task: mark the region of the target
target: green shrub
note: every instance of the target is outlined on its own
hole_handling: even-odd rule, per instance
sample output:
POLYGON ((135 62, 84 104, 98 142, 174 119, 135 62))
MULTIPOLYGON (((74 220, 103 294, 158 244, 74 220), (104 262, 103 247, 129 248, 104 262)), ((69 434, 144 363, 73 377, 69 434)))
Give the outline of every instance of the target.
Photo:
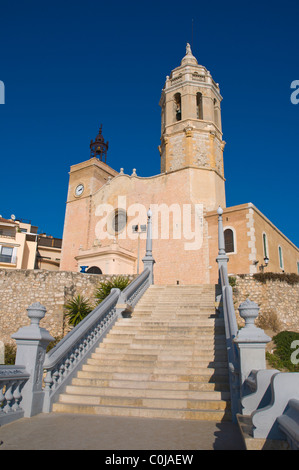
POLYGON ((11 344, 7 343, 9 344, 5 344, 5 365, 15 365, 16 353, 16 345, 11 344))
POLYGON ((236 277, 233 276, 229 276, 229 283, 231 287, 235 287, 236 285, 236 277))
POLYGON ((275 281, 286 282, 291 285, 294 285, 299 283, 299 275, 298 275, 294 273, 279 273, 265 272, 263 273, 257 273, 253 274, 253 278, 262 283, 266 283, 267 280, 271 280, 275 281))
POLYGON ((101 303, 110 293, 112 288, 117 288, 121 290, 125 289, 129 284, 130 282, 129 278, 124 276, 118 276, 113 279, 100 282, 99 286, 96 288, 95 295, 97 305, 101 303))
POLYGON ((74 297, 63 306, 67 310, 66 316, 70 325, 75 326, 81 322, 94 308, 89 304, 89 301, 79 294, 74 297))
POLYGON ((281 324, 278 316, 276 312, 271 310, 270 311, 262 312, 259 314, 255 323, 257 327, 264 329, 269 329, 275 332, 279 331, 281 327, 281 324))
POLYGON ((290 331, 282 331, 272 338, 275 344, 275 349, 272 354, 268 353, 266 354, 268 362, 271 366, 280 370, 286 370, 292 372, 299 372, 299 364, 294 364, 291 359, 292 354, 298 349, 298 345, 295 349, 290 347, 293 341, 299 341, 299 333, 290 331))

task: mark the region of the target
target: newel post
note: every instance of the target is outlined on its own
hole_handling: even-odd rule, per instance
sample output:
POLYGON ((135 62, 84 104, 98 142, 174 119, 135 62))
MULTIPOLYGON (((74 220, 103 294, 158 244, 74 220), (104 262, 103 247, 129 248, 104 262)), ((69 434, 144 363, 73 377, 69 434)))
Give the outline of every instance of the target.
POLYGON ((242 391, 242 395, 244 395, 245 389, 245 381, 253 369, 256 370, 266 369, 266 356, 265 352, 266 344, 271 341, 271 338, 265 334, 265 331, 255 326, 254 322, 259 313, 259 308, 256 303, 247 299, 246 301, 240 304, 239 309, 240 316, 245 320, 245 325, 238 333, 234 340, 238 347, 240 360, 240 386, 242 391))
POLYGON ((30 375, 30 377, 22 389, 22 406, 25 417, 30 417, 38 413, 42 412, 44 395, 42 387, 43 367, 47 345, 54 339, 47 330, 39 326, 40 321, 45 315, 47 309, 38 302, 29 306, 27 310, 31 323, 29 326, 22 327, 11 337, 16 340, 17 346, 16 365, 21 365, 25 366, 26 370, 30 375))
POLYGON ((150 275, 150 284, 154 284, 153 267, 155 261, 152 255, 152 212, 150 209, 147 214, 148 217, 147 222, 147 229, 146 248, 146 252, 145 256, 142 260, 144 265, 144 268, 149 268, 151 274, 150 275))
MULTIPOLYGON (((229 258, 226 253, 225 250, 224 232, 223 229, 223 218, 222 220, 223 209, 219 206, 218 211, 217 209, 218 217, 218 255, 216 259, 216 260, 218 264, 219 275, 220 277, 220 268, 223 267, 224 281, 224 285, 229 285, 228 279, 227 268, 227 264, 229 260, 229 258)), ((219 284, 220 282, 220 278, 219 280, 219 284)))

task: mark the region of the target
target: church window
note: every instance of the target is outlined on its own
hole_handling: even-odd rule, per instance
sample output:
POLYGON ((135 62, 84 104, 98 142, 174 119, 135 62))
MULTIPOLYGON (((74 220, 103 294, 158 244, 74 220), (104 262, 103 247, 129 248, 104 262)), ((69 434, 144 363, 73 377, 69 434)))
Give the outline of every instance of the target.
POLYGON ((263 234, 263 246, 264 258, 269 258, 268 253, 268 249, 267 236, 264 232, 263 234))
POLYGON ((174 101, 175 117, 175 121, 180 121, 182 118, 182 114, 181 99, 181 95, 180 93, 176 93, 174 96, 174 101))
POLYGON ((299 275, 299 261, 297 261, 297 272, 299 275))
POLYGON ((235 251, 234 248, 234 234, 232 229, 227 229, 225 230, 224 231, 225 250, 226 253, 232 253, 235 251))
POLYGON ((283 260, 283 255, 281 246, 278 247, 279 259, 279 263, 280 269, 282 269, 283 271, 284 267, 283 260))
POLYGON ((125 210, 121 209, 117 209, 114 213, 114 216, 112 222, 112 228, 115 234, 122 232, 126 226, 127 220, 127 215, 125 210))
POLYGON ((203 110, 202 97, 202 93, 198 92, 196 96, 197 112, 197 119, 203 120, 203 110))

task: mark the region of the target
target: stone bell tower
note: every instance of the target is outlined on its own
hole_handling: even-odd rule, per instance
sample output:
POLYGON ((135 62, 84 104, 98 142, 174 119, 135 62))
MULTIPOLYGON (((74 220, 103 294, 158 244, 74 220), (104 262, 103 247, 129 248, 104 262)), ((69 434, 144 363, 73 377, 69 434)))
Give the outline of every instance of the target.
POLYGON ((160 101, 161 110, 161 144, 159 148, 161 159, 161 173, 167 173, 187 167, 195 167, 215 172, 224 182, 223 157, 223 151, 225 143, 222 139, 221 117, 220 104, 222 99, 218 84, 214 82, 209 71, 203 66, 199 64, 193 55, 189 44, 187 44, 186 53, 179 67, 175 68, 167 78, 162 93, 160 101))

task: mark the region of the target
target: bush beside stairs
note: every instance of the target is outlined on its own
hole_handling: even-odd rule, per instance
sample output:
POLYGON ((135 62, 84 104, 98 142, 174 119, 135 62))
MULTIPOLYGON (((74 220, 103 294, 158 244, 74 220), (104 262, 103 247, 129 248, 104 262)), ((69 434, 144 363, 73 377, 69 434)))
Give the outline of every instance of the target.
POLYGON ((113 328, 79 372, 53 406, 53 411, 61 413, 84 413, 102 415, 176 419, 209 420, 219 421, 231 419, 227 361, 223 319, 218 317, 215 308, 215 285, 179 286, 154 286, 149 288, 135 308, 131 318, 120 318, 113 328))

